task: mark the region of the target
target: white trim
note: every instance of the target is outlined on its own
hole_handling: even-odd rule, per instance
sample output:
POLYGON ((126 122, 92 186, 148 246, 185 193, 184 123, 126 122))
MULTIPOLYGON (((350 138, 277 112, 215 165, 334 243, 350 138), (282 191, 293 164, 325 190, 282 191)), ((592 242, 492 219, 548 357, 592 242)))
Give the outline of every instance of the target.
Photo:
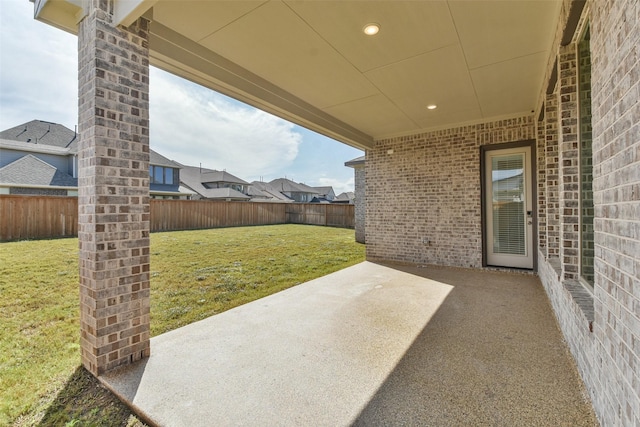
POLYGON ((50 145, 34 143, 30 143, 21 141, 13 141, 4 139, 0 139, 0 149, 3 149, 17 151, 33 152, 45 154, 68 155, 73 154, 69 147, 59 147, 50 145))
POLYGON ((125 27, 128 27, 149 10, 158 0, 116 0, 114 9, 113 20, 114 25, 121 25, 125 27))
POLYGON ((534 152, 531 146, 527 145, 522 147, 490 149, 485 151, 485 176, 481 178, 485 181, 485 189, 486 231, 485 236, 486 260, 487 266, 508 267, 532 269, 534 264, 535 239, 533 233, 534 208, 533 187, 532 157, 534 152), (524 240, 524 254, 520 255, 515 254, 494 252, 493 238, 493 189, 491 159, 496 156, 513 155, 523 155, 524 188, 525 196, 523 212, 524 240), (531 217, 526 212, 532 212, 531 217))
POLYGON ((60 190, 77 191, 79 187, 71 186, 64 186, 42 185, 25 184, 13 183, 0 183, 0 188, 20 188, 43 189, 51 189, 60 190))
POLYGON ((83 6, 85 0, 37 0, 34 5, 34 18, 37 20, 76 35, 78 31, 78 24, 86 15, 86 11, 83 6))

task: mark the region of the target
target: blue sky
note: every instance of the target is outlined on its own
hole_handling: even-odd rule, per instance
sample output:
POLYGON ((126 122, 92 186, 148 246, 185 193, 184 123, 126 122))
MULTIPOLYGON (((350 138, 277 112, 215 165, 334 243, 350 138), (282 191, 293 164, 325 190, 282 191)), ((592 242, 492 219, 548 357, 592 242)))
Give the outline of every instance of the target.
MULTIPOLYGON (((172 159, 186 164, 226 170, 248 181, 259 180, 269 181, 276 178, 284 177, 315 186, 333 185, 336 194, 354 189, 353 170, 344 166, 344 162, 364 154, 363 152, 253 108, 222 95, 152 67, 150 74, 150 92, 151 148, 172 159)), ((77 38, 33 19, 33 4, 26 0, 0 0, 0 131, 34 119, 56 122, 73 129, 77 121, 77 38)))

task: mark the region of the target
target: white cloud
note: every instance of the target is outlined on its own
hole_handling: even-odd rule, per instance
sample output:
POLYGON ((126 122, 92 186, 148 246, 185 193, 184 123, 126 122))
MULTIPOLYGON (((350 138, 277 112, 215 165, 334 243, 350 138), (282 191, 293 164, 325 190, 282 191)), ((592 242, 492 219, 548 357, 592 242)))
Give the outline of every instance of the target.
POLYGON ((302 135, 295 131, 294 125, 272 115, 232 101, 224 96, 158 70, 152 68, 150 93, 151 103, 150 119, 152 148, 165 156, 186 164, 226 170, 244 179, 251 180, 286 169, 297 157, 302 135))
POLYGON ((38 119, 60 123, 72 129, 77 121, 77 38, 72 35, 37 21, 33 19, 33 3, 20 0, 9 1, 1 0, 0 29, 0 129, 6 129, 34 119, 38 119))

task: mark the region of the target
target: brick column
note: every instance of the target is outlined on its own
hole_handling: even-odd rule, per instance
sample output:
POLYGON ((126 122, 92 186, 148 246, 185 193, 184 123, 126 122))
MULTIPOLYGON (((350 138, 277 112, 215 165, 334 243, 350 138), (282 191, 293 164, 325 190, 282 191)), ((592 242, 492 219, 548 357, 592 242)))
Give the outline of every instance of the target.
POLYGON ((547 233, 546 254, 548 258, 559 258, 559 233, 560 223, 558 207, 559 160, 558 157, 558 121, 557 106, 558 104, 557 93, 547 95, 544 106, 545 110, 545 166, 546 171, 545 175, 546 185, 546 225, 547 233))
POLYGON ((149 144, 148 95, 149 91, 148 66, 148 22, 141 18, 128 29, 112 27, 113 0, 89 0, 87 15, 79 24, 78 44, 79 48, 79 225, 81 327, 81 352, 83 365, 96 376, 110 369, 149 356, 149 144))
POLYGON ((560 235, 560 258, 562 269, 563 279, 577 279, 579 275, 580 233, 579 227, 580 223, 580 156, 578 136, 578 98, 577 75, 577 59, 576 48, 574 43, 560 48, 559 55, 560 122, 559 143, 559 149, 560 185, 559 189, 560 235))

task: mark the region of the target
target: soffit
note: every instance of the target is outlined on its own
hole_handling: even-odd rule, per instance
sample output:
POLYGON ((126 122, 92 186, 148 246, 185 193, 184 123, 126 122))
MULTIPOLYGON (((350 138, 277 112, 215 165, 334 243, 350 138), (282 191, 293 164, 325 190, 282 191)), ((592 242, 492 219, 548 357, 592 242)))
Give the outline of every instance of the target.
MULTIPOLYGON (((157 0, 146 16, 152 20, 150 44, 152 64, 307 127, 360 148, 370 147, 374 139, 500 117, 531 113, 535 108, 556 27, 562 0, 499 0, 329 1, 223 1, 213 0, 187 1, 157 0), (371 21, 381 25, 380 33, 371 37, 364 35, 361 28, 371 21), (425 109, 430 102, 439 105, 435 111, 425 109)), ((50 1, 50 9, 65 1, 50 1)))
MULTIPOLYGON (((352 127, 368 137, 355 142, 340 137, 339 133, 313 129, 365 149, 373 139, 432 128, 531 112, 535 106, 559 12, 560 2, 540 0, 482 1, 272 1, 268 2, 160 1, 154 5, 152 19, 277 87, 299 104, 303 102, 339 123, 352 127), (369 38, 362 33, 363 26, 370 22, 380 23, 381 32, 369 38), (437 110, 427 110, 426 105, 438 104, 437 110)), ((227 92, 232 96, 244 93, 241 99, 314 129, 312 118, 297 120, 295 115, 282 114, 283 108, 270 108, 270 102, 254 99, 241 88, 227 92)), ((180 73, 181 65, 174 63, 170 70, 180 73)), ((214 85, 216 89, 225 91, 223 85, 214 85)), ((197 81, 207 84, 205 78, 197 81)), ((171 55, 165 51, 163 58, 171 55)))
POLYGON ((324 108, 351 100, 370 96, 376 94, 376 88, 348 61, 305 22, 283 2, 269 2, 251 13, 232 23, 203 40, 201 44, 244 68, 258 70, 261 76, 278 86, 320 108, 324 108), (247 49, 251 45, 255 47, 247 49))

